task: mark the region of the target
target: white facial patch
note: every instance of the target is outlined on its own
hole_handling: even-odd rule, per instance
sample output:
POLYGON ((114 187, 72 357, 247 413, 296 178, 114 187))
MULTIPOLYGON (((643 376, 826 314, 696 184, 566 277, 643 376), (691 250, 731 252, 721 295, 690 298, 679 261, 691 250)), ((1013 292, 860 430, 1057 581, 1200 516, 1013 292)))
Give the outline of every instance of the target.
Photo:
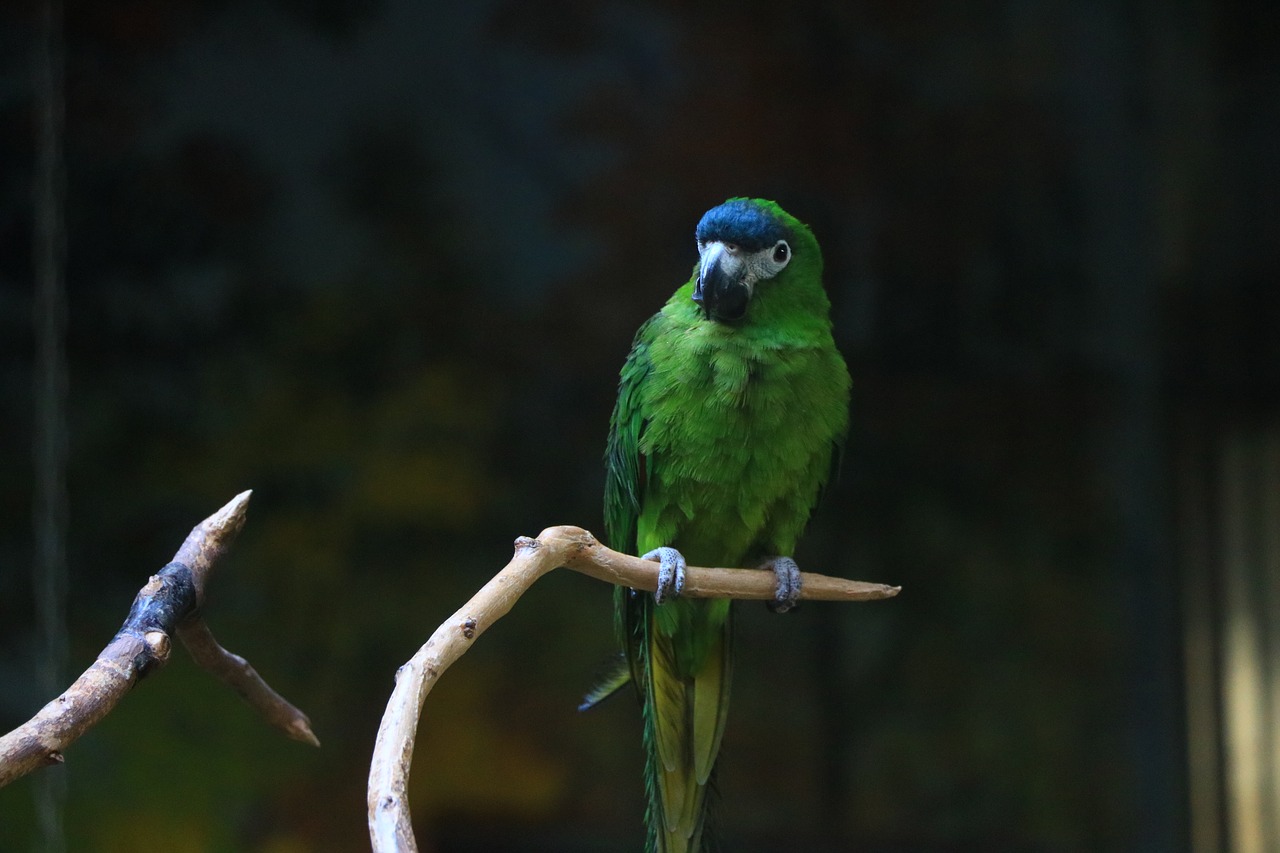
POLYGON ((700 256, 700 269, 704 271, 717 263, 728 278, 741 281, 752 292, 756 282, 773 278, 789 263, 791 256, 790 249, 785 240, 755 252, 746 252, 735 244, 719 241, 698 244, 700 256))

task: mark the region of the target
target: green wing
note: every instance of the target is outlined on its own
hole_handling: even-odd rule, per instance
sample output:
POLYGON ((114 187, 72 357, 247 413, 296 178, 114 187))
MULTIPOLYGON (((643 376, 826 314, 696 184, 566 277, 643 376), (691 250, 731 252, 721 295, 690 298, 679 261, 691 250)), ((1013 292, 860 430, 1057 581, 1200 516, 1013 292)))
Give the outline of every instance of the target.
MULTIPOLYGON (((608 544, 615 549, 631 555, 636 554, 637 523, 644 486, 644 461, 639 451, 639 442, 644 423, 640 402, 641 388, 651 369, 648 353, 650 326, 658 320, 656 315, 640 327, 631 352, 623 367, 605 455, 606 481, 604 496, 604 511, 608 544)), ((643 634, 636 630, 638 611, 629 590, 615 586, 615 628, 624 651, 609 667, 606 674, 583 699, 578 711, 587 711, 614 694, 628 682, 645 683, 641 676, 643 634)))
MULTIPOLYGON (((642 703, 647 763, 649 850, 661 851, 699 849, 709 779, 723 731, 729 684, 731 643, 727 601, 677 600, 663 606, 664 617, 659 621, 652 595, 615 588, 615 621, 629 674, 642 703)), ((638 553, 638 526, 651 462, 641 449, 647 421, 646 394, 653 380, 649 346, 668 320, 660 313, 639 328, 630 354, 622 369, 606 452, 605 523, 610 546, 631 555, 638 553)), ((618 677, 588 697, 592 705, 626 681, 618 677)))
POLYGON ((605 454, 606 472, 604 507, 606 531, 610 547, 628 554, 635 554, 640 502, 645 483, 645 467, 639 448, 644 425, 641 396, 644 383, 650 373, 649 342, 662 315, 655 315, 643 324, 637 332, 632 349, 621 371, 617 399, 610 423, 610 432, 605 454))
MULTIPOLYGON (((649 344, 662 315, 654 315, 637 330, 632 349, 621 371, 617 399, 610 423, 610 432, 605 455, 606 478, 604 496, 605 525, 610 547, 628 554, 636 555, 637 526, 645 484, 646 464, 640 452, 640 441, 645 422, 642 406, 643 386, 651 371, 649 344)), ((641 606, 640 598, 623 587, 615 587, 615 625, 633 681, 639 686, 647 682, 643 672, 643 633, 636 609, 641 606)))

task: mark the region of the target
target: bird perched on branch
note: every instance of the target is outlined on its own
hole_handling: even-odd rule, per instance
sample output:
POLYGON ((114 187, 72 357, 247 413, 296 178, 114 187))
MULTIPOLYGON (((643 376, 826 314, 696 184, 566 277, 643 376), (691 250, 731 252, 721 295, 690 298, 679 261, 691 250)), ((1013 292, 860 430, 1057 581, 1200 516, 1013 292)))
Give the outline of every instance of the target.
POLYGON ((810 229, 769 200, 733 198, 707 212, 695 229, 699 259, 692 276, 638 332, 622 370, 606 453, 605 521, 611 546, 659 562, 659 588, 653 596, 618 588, 615 609, 625 657, 617 673, 585 698, 585 710, 631 679, 642 702, 646 759, 648 850, 652 853, 683 853, 705 849, 708 794, 725 725, 732 665, 730 600, 680 599, 686 560, 701 566, 758 566, 777 574, 775 610, 790 609, 799 593, 800 574, 791 554, 836 458, 847 427, 850 378, 833 341, 819 246, 810 229))

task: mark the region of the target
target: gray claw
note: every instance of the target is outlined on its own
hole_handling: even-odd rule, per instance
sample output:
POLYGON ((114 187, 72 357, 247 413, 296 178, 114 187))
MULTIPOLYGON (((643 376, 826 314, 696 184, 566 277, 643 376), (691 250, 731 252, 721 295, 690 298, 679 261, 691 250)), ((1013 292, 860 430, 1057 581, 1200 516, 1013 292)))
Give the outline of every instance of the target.
POLYGON ((773 570, 776 578, 775 600, 767 603, 768 608, 774 613, 784 613, 796 607, 800 594, 802 584, 800 568, 792 558, 780 556, 765 561, 760 567, 773 570))
POLYGON ((681 594, 685 580, 686 560, 675 548, 663 546, 642 555, 642 559, 660 562, 657 589, 654 594, 655 603, 661 604, 669 598, 676 598, 681 594))

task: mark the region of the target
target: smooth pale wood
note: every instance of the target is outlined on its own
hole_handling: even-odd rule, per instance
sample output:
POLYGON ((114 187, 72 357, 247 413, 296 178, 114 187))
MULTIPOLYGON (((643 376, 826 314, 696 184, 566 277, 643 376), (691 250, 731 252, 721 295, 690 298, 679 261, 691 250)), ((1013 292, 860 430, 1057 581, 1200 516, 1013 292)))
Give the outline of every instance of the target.
MULTIPOLYGON (((588 531, 573 526, 562 526, 545 529, 536 541, 565 551, 565 567, 609 583, 653 592, 657 586, 657 564, 615 551, 603 545, 588 531)), ((754 569, 689 567, 681 596, 688 598, 727 598, 749 600, 773 600, 775 593, 775 577, 771 572, 754 569)), ((850 601, 878 600, 895 596, 901 587, 843 579, 814 573, 802 572, 801 600, 850 601)))
MULTIPOLYGON (((442 673, 469 649, 474 640, 510 610, 521 595, 542 576, 561 566, 612 584, 650 591, 656 590, 658 564, 609 549, 586 530, 571 526, 548 527, 535 539, 517 538, 513 559, 460 609, 440 625, 413 657, 396 672, 396 682, 379 727, 371 763, 367 794, 368 824, 374 853, 417 851, 408 798, 408 783, 418 723, 425 699, 442 673)), ((772 573, 758 570, 688 567, 682 596, 773 600, 775 580, 772 573)), ((900 587, 841 579, 803 572, 800 600, 863 601, 891 598, 899 593, 900 587)))

